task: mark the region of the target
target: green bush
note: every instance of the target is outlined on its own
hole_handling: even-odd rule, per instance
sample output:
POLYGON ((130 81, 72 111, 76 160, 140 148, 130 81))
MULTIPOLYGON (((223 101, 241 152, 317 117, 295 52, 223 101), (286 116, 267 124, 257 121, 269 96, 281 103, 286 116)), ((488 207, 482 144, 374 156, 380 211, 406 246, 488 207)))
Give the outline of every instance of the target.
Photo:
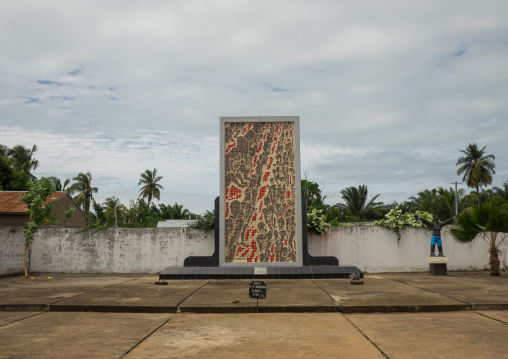
POLYGON ((215 215, 213 211, 207 211, 204 215, 189 225, 190 228, 200 229, 206 231, 204 232, 208 232, 215 229, 215 215))
POLYGON ((414 213, 408 212, 404 213, 398 206, 389 211, 385 216, 385 218, 374 222, 374 225, 384 226, 393 230, 397 235, 398 242, 401 238, 400 229, 406 226, 419 227, 427 227, 422 221, 417 221, 414 217, 415 214, 420 217, 432 222, 433 222, 433 215, 427 212, 423 211, 417 211, 414 213))
POLYGON ((321 212, 324 212, 321 210, 313 209, 308 213, 307 214, 307 227, 311 229, 316 233, 319 235, 327 231, 326 227, 330 225, 330 224, 325 222, 325 215, 321 212))

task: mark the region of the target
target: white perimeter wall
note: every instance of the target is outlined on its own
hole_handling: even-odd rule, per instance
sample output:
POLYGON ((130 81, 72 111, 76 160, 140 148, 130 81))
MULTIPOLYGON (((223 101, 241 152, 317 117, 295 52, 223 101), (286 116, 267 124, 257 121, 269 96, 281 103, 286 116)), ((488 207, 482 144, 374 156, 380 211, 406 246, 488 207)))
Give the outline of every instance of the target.
MULTIPOLYGON (((87 236, 91 232, 76 234, 77 229, 46 228, 38 232, 30 247, 30 262, 29 271, 35 272, 96 273, 157 273, 169 266, 183 266, 184 259, 189 256, 197 256, 212 255, 214 248, 213 232, 206 233, 202 231, 188 228, 161 228, 109 229, 87 236)), ((24 239, 22 229, 16 228, 0 227, 0 275, 23 273, 23 247, 24 239)))
MULTIPOLYGON (((46 228, 38 233, 30 248, 30 272, 101 273, 157 273, 169 266, 182 266, 185 258, 189 256, 211 256, 214 249, 214 233, 187 228, 110 229, 88 236, 90 232, 76 234, 76 229, 46 228)), ((353 265, 368 273, 428 271, 426 259, 430 251, 430 230, 412 228, 401 231, 402 237, 399 243, 394 232, 383 227, 367 226, 354 226, 350 227, 331 227, 325 234, 318 236, 312 232, 308 233, 309 253, 314 256, 337 256, 341 265, 353 265)), ((488 245, 479 238, 469 244, 463 244, 455 241, 449 232, 450 227, 446 226, 442 231, 444 252, 450 259, 448 270, 475 270, 488 268, 488 245)), ((20 227, 0 227, 0 275, 6 275, 23 273, 23 233, 20 227)), ((508 240, 501 246, 501 269, 507 269, 508 240)))
MULTIPOLYGON (((332 255, 338 257, 340 265, 355 265, 365 272, 372 273, 393 272, 429 271, 429 266, 426 260, 430 253, 431 230, 410 227, 401 231, 401 239, 398 243, 395 232, 384 227, 374 226, 352 226, 350 227, 331 227, 323 234, 319 236, 309 230, 309 254, 316 256, 332 255)), ((446 226, 441 231, 444 253, 449 259, 448 270, 473 270, 488 269, 489 256, 487 243, 478 237, 473 242, 466 244, 456 241, 450 233, 451 226, 446 226)), ((508 240, 505 240, 501 247, 501 268, 505 270, 508 266, 507 258, 508 240)), ((438 251, 436 245, 436 256, 438 251)))

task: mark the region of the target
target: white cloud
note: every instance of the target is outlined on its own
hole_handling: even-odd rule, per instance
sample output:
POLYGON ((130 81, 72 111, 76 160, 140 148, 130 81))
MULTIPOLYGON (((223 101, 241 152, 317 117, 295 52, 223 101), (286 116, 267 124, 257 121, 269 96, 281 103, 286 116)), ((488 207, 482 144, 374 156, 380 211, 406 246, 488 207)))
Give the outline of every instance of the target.
POLYGON ((374 2, 318 1, 251 1, 141 1, 78 1, 12 2, 2 8, 0 21, 0 144, 39 144, 40 173, 71 177, 82 171, 90 171, 100 186, 99 196, 121 196, 123 201, 136 197, 139 173, 155 166, 164 177, 164 203, 177 201, 198 212, 211 207, 218 190, 218 148, 219 116, 299 115, 301 119, 302 164, 311 163, 310 178, 336 193, 346 186, 366 184, 374 191, 393 196, 382 200, 403 200, 407 193, 448 184, 457 179, 455 163, 461 149, 474 141, 496 155, 494 186, 508 180, 507 155, 503 141, 507 136, 508 58, 506 13, 508 5, 501 0, 404 3, 399 1, 374 2))

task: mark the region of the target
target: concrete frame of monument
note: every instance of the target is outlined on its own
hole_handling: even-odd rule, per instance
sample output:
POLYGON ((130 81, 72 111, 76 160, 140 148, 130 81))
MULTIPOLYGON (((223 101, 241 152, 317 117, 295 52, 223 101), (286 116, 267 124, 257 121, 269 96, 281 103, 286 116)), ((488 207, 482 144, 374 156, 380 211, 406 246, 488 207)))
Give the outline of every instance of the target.
MULTIPOLYGON (((302 233, 302 214, 300 168, 300 141, 299 116, 261 116, 259 117, 221 117, 220 122, 220 133, 221 137, 220 146, 220 222, 221 225, 219 234, 220 242, 220 266, 250 266, 254 267, 261 266, 303 266, 302 233), (267 261, 259 262, 243 262, 239 263, 226 259, 226 241, 225 237, 226 231, 225 227, 226 219, 226 168, 227 164, 226 153, 226 125, 235 124, 242 126, 257 123, 280 124, 292 124, 293 128, 293 142, 294 170, 291 174, 295 179, 294 188, 295 206, 294 206, 296 245, 297 252, 295 260, 288 262, 271 262, 267 261)), ((262 164, 256 168, 264 165, 262 164)), ((250 179, 250 177, 243 180, 250 179)), ((251 156, 254 157, 252 152, 251 156)))

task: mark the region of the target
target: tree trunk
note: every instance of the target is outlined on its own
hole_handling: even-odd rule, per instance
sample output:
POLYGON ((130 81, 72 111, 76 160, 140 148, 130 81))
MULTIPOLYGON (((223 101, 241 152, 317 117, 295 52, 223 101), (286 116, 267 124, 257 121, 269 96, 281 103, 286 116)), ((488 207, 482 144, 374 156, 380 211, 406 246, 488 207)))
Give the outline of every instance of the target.
POLYGON ((29 274, 28 271, 27 256, 28 258, 28 249, 29 245, 25 245, 24 250, 24 265, 25 279, 28 279, 29 274))
POLYGON ((500 276, 500 268, 499 251, 495 246, 491 246, 490 251, 490 257, 489 261, 490 267, 490 275, 493 276, 500 276))

